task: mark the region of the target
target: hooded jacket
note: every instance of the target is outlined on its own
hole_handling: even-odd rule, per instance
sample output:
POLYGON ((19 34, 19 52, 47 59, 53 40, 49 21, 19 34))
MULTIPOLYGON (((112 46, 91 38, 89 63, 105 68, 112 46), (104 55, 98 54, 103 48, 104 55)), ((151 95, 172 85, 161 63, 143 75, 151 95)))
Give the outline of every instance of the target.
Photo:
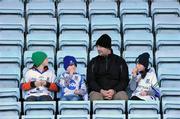
POLYGON ((92 91, 100 92, 101 89, 107 90, 110 89, 114 89, 116 92, 121 91, 125 91, 128 85, 129 81, 128 72, 128 68, 126 63, 124 59, 123 58, 116 55, 112 53, 107 56, 99 56, 99 55, 93 58, 89 63, 87 69, 87 79, 88 91, 89 93, 92 91))

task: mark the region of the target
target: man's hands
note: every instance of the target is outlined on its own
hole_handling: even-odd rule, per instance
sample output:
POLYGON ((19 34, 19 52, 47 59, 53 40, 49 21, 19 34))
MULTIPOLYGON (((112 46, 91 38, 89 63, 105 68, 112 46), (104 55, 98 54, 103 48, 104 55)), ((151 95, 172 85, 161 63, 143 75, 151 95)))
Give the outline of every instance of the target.
POLYGON ((115 93, 116 92, 112 89, 106 90, 101 89, 100 92, 100 93, 103 95, 104 99, 111 100, 113 97, 115 93))

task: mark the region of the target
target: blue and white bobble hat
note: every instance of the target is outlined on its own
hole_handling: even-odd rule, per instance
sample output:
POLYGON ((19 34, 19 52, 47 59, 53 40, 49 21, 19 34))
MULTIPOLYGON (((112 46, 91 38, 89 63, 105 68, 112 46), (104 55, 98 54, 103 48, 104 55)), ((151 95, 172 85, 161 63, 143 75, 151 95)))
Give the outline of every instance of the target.
POLYGON ((76 57, 70 56, 65 56, 63 60, 64 65, 64 69, 67 70, 68 66, 73 65, 77 66, 77 62, 75 58, 76 57))

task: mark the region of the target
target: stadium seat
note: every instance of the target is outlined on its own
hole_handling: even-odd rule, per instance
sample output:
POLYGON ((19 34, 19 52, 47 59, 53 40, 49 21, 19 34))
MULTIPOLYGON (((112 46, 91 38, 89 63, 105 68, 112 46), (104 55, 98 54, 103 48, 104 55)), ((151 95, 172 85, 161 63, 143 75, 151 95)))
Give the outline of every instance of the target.
POLYGON ((25 30, 25 22, 24 18, 17 16, 13 15, 15 16, 6 15, 2 16, 4 15, 0 16, 0 29, 3 30, 18 30, 22 32, 26 31, 25 30))
POLYGON ((4 0, 2 1, 0 1, 0 11, 1 15, 20 15, 22 18, 24 15, 24 6, 23 2, 19 0, 20 1, 13 1, 15 2, 4 0))
POLYGON ((26 0, 27 4, 29 2, 55 2, 59 0, 26 0))
POLYGON ((57 61, 56 59, 57 63, 57 67, 63 67, 63 58, 68 55, 73 56, 76 58, 77 62, 77 66, 80 67, 86 67, 87 65, 87 52, 83 50, 78 51, 80 50, 61 50, 57 52, 57 61))
POLYGON ((55 119, 55 116, 53 115, 22 115, 21 119, 55 119))
POLYGON ((15 102, 19 101, 20 97, 20 93, 19 88, 2 88, 1 86, 0 91, 0 102, 15 102))
POLYGON ((19 116, 20 116, 21 112, 21 106, 20 102, 5 102, 7 103, 4 102, 0 104, 0 115, 1 117, 6 116, 16 116, 14 117, 19 116))
POLYGON ((178 6, 180 6, 178 2, 174 2, 173 0, 169 1, 171 0, 167 1, 163 2, 165 1, 152 2, 151 7, 151 15, 152 17, 157 14, 176 14, 178 17, 180 14, 180 7, 178 6))
POLYGON ((90 119, 90 115, 57 115, 57 119, 90 119))
POLYGON ((21 117, 19 116, 5 116, 1 117, 1 119, 19 119, 21 117))
POLYGON ((161 115, 159 114, 145 114, 147 115, 143 114, 129 114, 128 117, 128 119, 161 119, 161 115))
POLYGON ((180 112, 180 102, 172 101, 162 101, 162 110, 163 114, 179 114, 180 112))
POLYGON ((180 97, 180 89, 175 87, 170 88, 162 87, 160 89, 161 94, 161 98, 162 102, 165 101, 175 101, 175 102, 179 101, 180 97))
POLYGON ((159 16, 155 16, 154 19, 154 29, 155 33, 157 33, 164 30, 180 30, 180 18, 176 16, 171 16, 173 15, 169 16, 165 15, 161 16, 163 15, 157 15, 159 16))
POLYGON ((116 100, 106 101, 99 101, 95 100, 97 101, 93 101, 93 114, 102 115, 111 115, 109 116, 116 115, 120 115, 125 113, 125 101, 116 100))
POLYGON ((117 11, 118 11, 117 7, 117 3, 115 2, 107 1, 105 2, 97 1, 95 2, 91 2, 89 5, 89 17, 90 19, 94 18, 91 16, 102 15, 106 15, 106 16, 108 15, 112 17, 116 17, 117 15, 117 11))
POLYGON ((121 16, 128 14, 132 14, 139 15, 137 14, 149 16, 149 9, 148 2, 143 2, 137 1, 139 2, 135 1, 130 1, 132 2, 124 2, 120 3, 120 11, 119 16, 123 17, 121 16))
POLYGON ((159 65, 168 64, 175 63, 179 63, 180 59, 180 53, 179 55, 178 50, 157 50, 155 53, 155 59, 156 67, 158 68, 161 66, 159 65))
POLYGON ((21 73, 21 69, 19 65, 20 64, 12 63, 6 62, 8 63, 0 63, 0 87, 3 88, 18 88, 20 83, 21 73))
POLYGON ((152 31, 152 22, 151 17, 142 16, 138 15, 125 15, 124 14, 122 23, 123 29, 124 34, 126 30, 146 30, 150 32, 152 31))
POLYGON ((39 50, 37 49, 50 50, 56 52, 57 42, 57 40, 56 33, 45 31, 47 32, 34 32, 27 34, 26 44, 26 48, 29 50, 39 50))
POLYGON ((38 16, 40 17, 29 17, 27 21, 27 26, 28 28, 27 29, 29 34, 31 31, 42 30, 48 30, 56 33, 57 31, 57 22, 56 18, 52 18, 47 16, 40 16, 42 17, 38 16))
MULTIPOLYGON (((56 1, 63 2, 74 2, 74 0, 58 0, 56 1)), ((86 2, 88 0, 75 0, 78 2, 86 2)))
POLYGON ((65 32, 67 33, 63 33, 59 35, 59 49, 62 50, 75 50, 79 49, 80 50, 84 50, 88 52, 89 44, 89 35, 86 33, 77 33, 65 32))
POLYGON ((92 116, 93 118, 91 119, 126 119, 126 118, 125 114, 118 115, 114 115, 100 114, 93 114, 92 116))
POLYGON ((36 101, 28 101, 30 102, 25 101, 24 103, 24 107, 23 110, 25 115, 39 115, 37 116, 44 115, 51 115, 56 114, 56 102, 54 101, 38 101, 40 102, 36 101))
POLYGON ((90 101, 58 101, 58 113, 61 115, 70 115, 74 116, 75 114, 75 116, 80 115, 85 115, 90 114, 90 101))
POLYGON ((3 63, 16 63, 20 65, 21 65, 22 61, 22 55, 21 48, 14 46, 9 46, 3 45, 5 46, 1 46, 0 49, 0 62, 3 63))
POLYGON ((160 112, 160 106, 159 101, 140 101, 132 100, 128 100, 127 106, 128 110, 127 108, 129 114, 150 114, 148 115, 155 114, 159 114, 160 112))
POLYGON ((117 32, 118 33, 120 33, 121 30, 119 29, 121 29, 120 20, 119 18, 115 18, 103 17, 94 17, 93 19, 92 17, 91 24, 91 32, 93 35, 93 32, 101 30, 113 30, 117 32))
POLYGON ((130 31, 132 30, 125 32, 124 35, 124 49, 127 50, 131 50, 129 49, 133 50, 133 49, 138 47, 142 49, 151 50, 153 50, 154 42, 153 34, 144 30, 138 31, 134 30, 130 31))
POLYGON ((34 15, 48 15, 52 17, 55 17, 55 4, 54 3, 50 1, 49 2, 47 1, 43 1, 45 2, 42 1, 40 2, 31 2, 27 3, 26 8, 26 14, 27 16, 34 15))
POLYGON ((179 32, 172 32, 174 31, 168 33, 168 32, 163 33, 165 32, 157 33, 156 36, 156 46, 157 50, 165 50, 176 49, 180 49, 180 36, 179 32))
POLYGON ((64 33, 66 31, 75 30, 79 30, 86 33, 89 31, 89 22, 87 18, 73 18, 73 16, 70 20, 70 18, 66 19, 68 18, 61 18, 59 21, 59 31, 60 33, 64 33))
POLYGON ((15 46, 20 47, 21 51, 22 52, 23 52, 24 44, 24 34, 23 33, 18 31, 19 30, 3 30, 1 31, 0 32, 0 44, 2 45, 11 46, 15 46), (12 35, 9 35, 10 34, 12 35))
POLYGON ((179 118, 179 114, 163 114, 163 119, 178 119, 179 118))
POLYGON ((167 88, 174 87, 178 87, 176 88, 180 87, 180 74, 179 70, 180 64, 178 63, 174 63, 168 64, 170 63, 164 63, 164 64, 159 66, 157 70, 157 74, 158 78, 160 81, 160 87, 169 87, 167 88))
POLYGON ((71 16, 75 16, 85 18, 86 16, 87 11, 86 8, 86 3, 84 2, 79 2, 77 1, 73 2, 73 1, 71 2, 66 1, 58 3, 58 7, 57 9, 58 13, 57 13, 59 17, 64 16, 68 16, 66 15, 71 16))

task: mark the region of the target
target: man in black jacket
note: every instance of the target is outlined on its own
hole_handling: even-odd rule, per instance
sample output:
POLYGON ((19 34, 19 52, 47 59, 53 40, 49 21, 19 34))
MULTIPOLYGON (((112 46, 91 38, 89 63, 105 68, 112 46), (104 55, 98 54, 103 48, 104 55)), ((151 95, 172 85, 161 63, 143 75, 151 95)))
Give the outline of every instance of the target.
POLYGON ((125 91, 127 87, 129 82, 128 73, 128 68, 126 63, 124 59, 114 54, 111 48, 111 39, 107 34, 103 34, 97 41, 96 44, 97 50, 99 55, 93 58, 89 63, 87 69, 87 82, 90 99, 91 101, 96 100, 127 100, 128 98, 127 94, 125 91))

